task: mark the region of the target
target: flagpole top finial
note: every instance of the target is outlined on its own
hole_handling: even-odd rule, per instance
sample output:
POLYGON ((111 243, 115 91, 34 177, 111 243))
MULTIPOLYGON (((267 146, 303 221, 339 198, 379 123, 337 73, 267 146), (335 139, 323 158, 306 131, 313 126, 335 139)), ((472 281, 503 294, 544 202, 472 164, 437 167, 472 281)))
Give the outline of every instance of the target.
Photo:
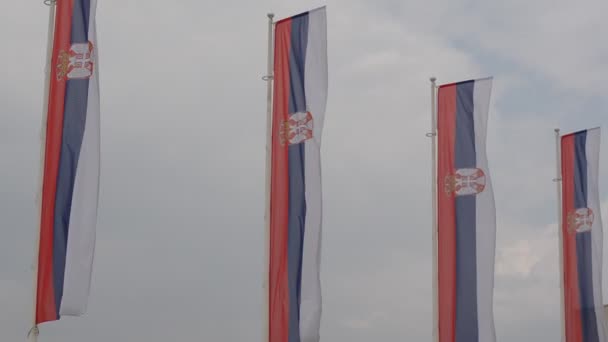
POLYGON ((558 132, 559 134, 560 130, 559 128, 555 128, 554 130, 557 134, 558 132))
POLYGON ((430 76, 430 81, 433 83, 435 83, 436 79, 436 77, 432 76, 431 78, 430 76))
POLYGON ((267 16, 269 19, 273 19, 274 17, 274 13, 268 13, 267 16))

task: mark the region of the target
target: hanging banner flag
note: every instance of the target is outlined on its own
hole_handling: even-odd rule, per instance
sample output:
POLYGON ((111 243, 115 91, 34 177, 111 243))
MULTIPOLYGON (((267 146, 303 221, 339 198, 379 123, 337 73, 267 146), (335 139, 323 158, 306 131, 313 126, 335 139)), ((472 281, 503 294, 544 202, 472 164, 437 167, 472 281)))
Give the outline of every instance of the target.
POLYGON ((487 78, 439 86, 438 94, 438 159, 437 182, 438 223, 437 234, 437 258, 438 342, 495 342, 495 332, 493 316, 493 295, 496 221, 494 200, 486 154, 486 135, 492 79, 487 78))
POLYGON ((95 230, 97 215, 100 157, 99 134, 99 95, 98 86, 97 43, 95 33, 95 18, 96 0, 62 0, 56 2, 56 16, 51 63, 45 147, 44 157, 36 304, 36 324, 59 319, 61 315, 80 315, 85 312, 89 293, 95 242, 95 230))
POLYGON ((327 71, 326 12, 324 7, 276 22, 275 30, 274 71, 274 94, 273 99, 270 216, 269 305, 269 342, 318 342, 321 310, 321 295, 319 271, 320 259, 322 211, 320 149, 327 94, 328 77, 327 71))
POLYGON ((598 178, 600 135, 600 128, 596 128, 561 136, 562 207, 562 225, 561 230, 563 246, 563 295, 566 342, 606 342, 606 324, 604 314, 602 296, 602 258, 603 238, 598 189, 598 178))

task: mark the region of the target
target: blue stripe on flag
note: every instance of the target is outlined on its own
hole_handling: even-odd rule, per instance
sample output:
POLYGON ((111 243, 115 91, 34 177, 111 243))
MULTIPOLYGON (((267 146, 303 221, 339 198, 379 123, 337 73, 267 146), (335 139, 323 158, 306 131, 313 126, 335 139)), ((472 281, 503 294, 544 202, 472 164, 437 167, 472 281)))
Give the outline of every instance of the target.
MULTIPOLYGON (((288 275, 289 297, 289 338, 287 342, 300 342, 300 328, 299 324, 300 316, 301 284, 303 246, 306 212, 305 189, 305 156, 304 143, 289 145, 288 152, 289 166, 289 193, 288 246, 288 275)), ((292 18, 290 62, 290 86, 289 113, 306 112, 306 100, 304 82, 307 43, 308 39, 308 12, 292 18)))
MULTIPOLYGON (((477 304, 476 241, 476 196, 456 196, 455 201, 456 225, 456 305, 455 342, 478 342, 478 334, 477 304)), ((474 80, 457 84, 456 101, 457 105, 456 112, 456 121, 454 165, 454 169, 471 168, 477 168, 476 158, 474 120, 474 105, 473 101, 474 87, 474 80)))
POLYGON ((306 54, 308 39, 308 13, 304 13, 292 18, 291 36, 290 71, 290 86, 289 113, 305 112, 307 111, 305 90, 304 86, 305 82, 305 71, 306 54))
MULTIPOLYGON (((593 285, 592 237, 591 232, 576 233, 576 245, 577 263, 579 287, 583 338, 583 342, 599 342, 595 309, 593 285)), ((574 193, 575 197, 574 202, 576 209, 588 207, 588 187, 586 149, 586 131, 582 131, 575 134, 574 139, 575 148, 574 169, 574 193)))
POLYGON ((290 310, 289 325, 289 342, 299 342, 299 327, 302 260, 303 243, 306 213, 305 190, 305 175, 304 166, 305 164, 304 143, 300 143, 289 146, 288 152, 289 156, 289 190, 288 247, 288 277, 290 310))
POLYGON ((599 342, 594 300, 593 285, 592 255, 591 251, 592 247, 592 237, 591 232, 577 233, 576 239, 577 257, 577 262, 579 285, 581 308, 581 316, 583 335, 583 342, 599 342))
MULTIPOLYGON (((63 292, 66 252, 70 217, 74 184, 81 146, 83 139, 88 99, 89 79, 73 79, 66 81, 66 87, 62 142, 60 156, 55 203, 53 260, 55 300, 58 318, 63 292)), ((88 28, 90 9, 90 0, 74 0, 72 21, 71 38, 72 44, 88 42, 88 28)))
POLYGON ((575 133, 574 140, 575 147, 574 170, 574 176, 575 208, 587 208, 587 171, 586 148, 586 131, 575 133))

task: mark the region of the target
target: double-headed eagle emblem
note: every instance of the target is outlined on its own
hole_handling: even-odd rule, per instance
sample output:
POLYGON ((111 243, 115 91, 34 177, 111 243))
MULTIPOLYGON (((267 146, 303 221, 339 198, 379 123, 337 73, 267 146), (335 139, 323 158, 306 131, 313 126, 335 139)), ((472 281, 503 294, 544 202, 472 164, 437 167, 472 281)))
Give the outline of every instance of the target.
POLYGON ((444 184, 444 190, 448 195, 453 193, 456 196, 476 195, 480 193, 485 189, 486 183, 486 177, 484 171, 478 168, 465 168, 461 169, 458 169, 452 174, 445 177, 444 184))
POLYGON ((90 42, 73 44, 68 51, 64 50, 60 51, 57 57, 57 61, 56 70, 57 80, 72 79, 87 79, 91 77, 93 73, 93 52, 94 48, 92 43, 90 42))
POLYGON ((313 137, 313 118, 311 112, 299 112, 290 115, 288 120, 282 122, 279 128, 279 135, 280 143, 283 147, 286 143, 290 145, 301 143, 313 137))
POLYGON ((567 214, 567 225, 569 233, 581 233, 586 232, 591 230, 593 225, 594 219, 594 212, 589 208, 579 208, 567 214))

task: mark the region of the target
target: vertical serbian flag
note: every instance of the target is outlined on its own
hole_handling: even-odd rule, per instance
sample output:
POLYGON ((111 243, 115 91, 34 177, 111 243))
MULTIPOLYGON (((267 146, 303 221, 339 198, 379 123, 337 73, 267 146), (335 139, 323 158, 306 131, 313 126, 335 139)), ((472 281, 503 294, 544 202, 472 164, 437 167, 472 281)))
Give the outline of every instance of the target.
POLYGON ((495 216, 495 207, 486 154, 486 135, 492 79, 487 78, 439 86, 438 94, 438 172, 437 176, 438 224, 438 292, 438 330, 439 342, 495 342, 495 333, 493 317, 493 295, 496 221, 495 216))
POLYGON ((322 211, 320 149, 327 94, 327 63, 326 12, 324 7, 276 22, 275 30, 274 83, 272 130, 270 221, 269 309, 269 342, 318 342, 321 310, 321 295, 319 270, 320 260, 322 211))
POLYGON ((564 296, 565 342, 607 342, 602 297, 602 258, 603 238, 598 189, 598 178, 600 135, 600 128, 596 128, 561 136, 562 208, 562 225, 561 230, 563 245, 563 292, 564 296))
POLYGON ((95 241, 95 229, 97 214, 100 157, 99 148, 99 100, 97 66, 97 44, 95 34, 95 19, 96 0, 61 0, 56 3, 56 20, 51 61, 49 96, 44 157, 36 305, 36 324, 59 319, 60 315, 79 315, 85 312, 89 292, 95 241))

